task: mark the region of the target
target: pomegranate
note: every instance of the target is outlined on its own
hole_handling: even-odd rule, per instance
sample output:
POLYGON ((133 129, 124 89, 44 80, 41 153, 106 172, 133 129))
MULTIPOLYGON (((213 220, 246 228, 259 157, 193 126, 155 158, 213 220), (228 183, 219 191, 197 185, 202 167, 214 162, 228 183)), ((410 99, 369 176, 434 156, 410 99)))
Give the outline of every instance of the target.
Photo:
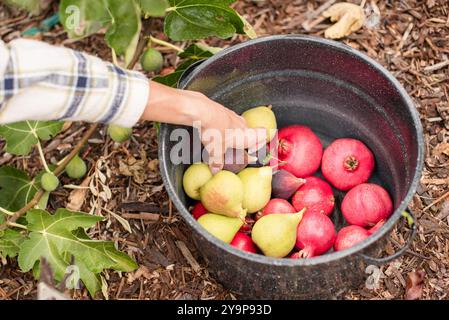
POLYGON ((326 182, 319 178, 311 176, 306 178, 306 183, 298 189, 292 199, 292 203, 297 212, 305 208, 307 209, 307 212, 311 212, 322 213, 327 215, 331 214, 334 208, 335 199, 333 193, 331 186, 326 182))
POLYGON ((197 202, 192 209, 191 212, 195 220, 197 220, 203 215, 207 213, 208 213, 208 211, 201 202, 197 202))
POLYGON ((324 177, 336 188, 345 191, 350 189, 357 185, 366 182, 370 177, 373 171, 375 162, 374 156, 365 144, 358 140, 347 138, 338 139, 328 146, 324 152, 322 160, 322 165, 321 169, 324 177))
POLYGON ((387 191, 379 185, 369 183, 365 183, 357 186, 352 189, 347 193, 342 202, 341 209, 346 221, 350 224, 365 227, 370 227, 375 225, 381 220, 387 220, 393 211, 393 206, 392 201, 387 191))
POLYGON ((297 232, 297 236, 296 247, 300 250, 298 254, 298 258, 309 258, 320 255, 331 249, 334 243, 336 235, 334 225, 330 218, 323 214, 315 212, 306 212, 303 217, 303 218, 298 227, 297 232))
POLYGON ((347 249, 366 239, 380 228, 384 224, 384 220, 381 220, 372 228, 368 230, 363 228, 359 226, 353 225, 342 228, 338 233, 334 245, 334 250, 339 251, 347 249))
POLYGON ((232 246, 243 251, 253 253, 257 253, 257 249, 251 238, 251 237, 244 233, 240 232, 238 232, 235 236, 230 244, 232 246))
POLYGON ((305 126, 293 125, 279 130, 278 135, 278 140, 275 146, 270 147, 270 151, 277 147, 277 155, 273 155, 269 165, 271 165, 290 172, 299 178, 303 178, 312 175, 319 169, 323 152, 322 145, 318 137, 313 133, 311 129, 305 126))
POLYGON ((297 212, 293 206, 286 200, 284 199, 274 198, 273 200, 272 198, 264 208, 262 212, 262 216, 273 213, 293 213, 297 212))

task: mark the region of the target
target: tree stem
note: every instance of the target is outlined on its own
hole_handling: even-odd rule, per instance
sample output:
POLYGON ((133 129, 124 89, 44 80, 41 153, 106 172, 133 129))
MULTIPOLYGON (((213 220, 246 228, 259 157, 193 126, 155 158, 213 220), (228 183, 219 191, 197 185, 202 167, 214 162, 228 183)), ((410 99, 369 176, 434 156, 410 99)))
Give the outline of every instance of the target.
POLYGON ((7 222, 7 225, 11 227, 14 227, 26 230, 28 230, 26 226, 24 225, 19 224, 12 222, 7 222))
POLYGON ((37 146, 41 160, 42 163, 46 172, 48 173, 52 173, 48 166, 48 165, 46 161, 43 151, 42 146, 39 139, 38 138, 37 146))
POLYGON ((10 216, 14 215, 14 212, 12 212, 8 210, 1 207, 0 208, 0 212, 4 213, 5 214, 10 216))

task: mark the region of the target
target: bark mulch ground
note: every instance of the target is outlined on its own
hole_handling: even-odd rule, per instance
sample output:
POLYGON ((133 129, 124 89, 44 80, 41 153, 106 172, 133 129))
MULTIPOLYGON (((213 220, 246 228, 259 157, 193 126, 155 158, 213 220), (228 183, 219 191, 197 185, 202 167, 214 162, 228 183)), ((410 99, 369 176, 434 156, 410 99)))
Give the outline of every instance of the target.
MULTIPOLYGON (((363 1, 363 5, 369 17, 366 26, 341 41, 375 58, 395 75, 413 98, 421 116, 426 144, 426 158, 421 182, 410 206, 419 218, 418 236, 408 252, 401 258, 381 268, 382 274, 379 288, 371 290, 362 287, 346 293, 346 299, 401 299, 405 298, 446 299, 449 291, 449 54, 449 3, 445 0, 363 1)), ((60 187, 50 199, 50 209, 68 206, 72 208, 104 215, 108 220, 89 232, 96 238, 116 241, 119 248, 136 258, 141 268, 130 274, 106 273, 109 299, 211 299, 238 298, 225 289, 212 277, 190 238, 189 231, 167 197, 158 170, 156 130, 146 123, 135 127, 133 140, 122 145, 115 145, 101 129, 83 150, 82 156, 89 162, 91 169, 87 180, 78 182, 92 187, 84 193, 60 187), (132 229, 130 234, 110 212, 114 212, 128 221, 132 229)), ((253 25, 260 35, 296 33, 322 36, 330 21, 317 19, 317 8, 328 1, 308 1, 260 0, 256 1, 238 1, 235 6, 253 25)), ((32 299, 36 297, 36 283, 31 275, 20 272, 14 260, 0 266, 0 299, 32 299)), ((21 31, 37 24, 56 9, 56 5, 43 15, 35 17, 12 11, 0 4, 0 36, 7 42, 20 36, 21 31)), ((100 34, 78 42, 68 41, 60 26, 39 38, 44 41, 76 48, 110 60, 112 55, 100 34)), ((55 162, 63 157, 80 138, 85 126, 75 122, 55 139, 44 146, 51 162, 55 162)), ((24 157, 13 157, 0 151, 0 165, 7 164, 35 173, 41 168, 37 153, 24 157)), ((404 242, 405 235, 395 229, 385 249, 390 254, 404 242)), ((229 41, 210 39, 209 44, 224 46, 243 41, 244 37, 238 36, 229 41)), ((90 299, 85 289, 68 293, 75 299, 90 299)), ((174 66, 176 59, 172 53, 166 51, 166 67, 174 66)), ((161 36, 161 21, 154 21, 153 29, 156 36, 161 36)), ((66 179, 62 184, 74 183, 66 179)))

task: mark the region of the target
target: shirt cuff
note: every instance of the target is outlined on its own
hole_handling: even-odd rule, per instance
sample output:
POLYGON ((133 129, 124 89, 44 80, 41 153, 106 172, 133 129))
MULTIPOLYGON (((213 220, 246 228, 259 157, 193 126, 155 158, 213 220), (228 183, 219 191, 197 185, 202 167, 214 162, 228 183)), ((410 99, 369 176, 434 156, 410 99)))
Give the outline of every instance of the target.
POLYGON ((110 107, 110 110, 119 110, 113 119, 105 119, 102 122, 114 124, 121 127, 130 128, 138 122, 147 106, 150 92, 149 80, 141 73, 124 69, 111 65, 112 71, 116 76, 116 84, 113 86, 115 91, 115 97, 110 107))

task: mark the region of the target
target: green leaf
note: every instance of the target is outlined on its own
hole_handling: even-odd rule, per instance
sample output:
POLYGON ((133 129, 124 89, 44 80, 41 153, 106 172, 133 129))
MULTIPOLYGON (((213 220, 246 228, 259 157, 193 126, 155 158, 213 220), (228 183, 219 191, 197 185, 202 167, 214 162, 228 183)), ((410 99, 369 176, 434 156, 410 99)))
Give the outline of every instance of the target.
POLYGON ((195 62, 195 60, 191 59, 189 59, 179 65, 175 71, 167 75, 163 76, 157 76, 152 78, 152 82, 153 81, 175 88, 176 88, 179 81, 181 77, 187 68, 195 62))
POLYGON ((54 271, 56 280, 61 281, 69 265, 68 256, 74 256, 75 263, 80 269, 81 278, 90 291, 98 288, 93 279, 93 274, 97 275, 105 269, 111 269, 128 272, 137 268, 137 264, 128 256, 116 249, 113 242, 92 240, 87 235, 82 229, 91 227, 104 218, 59 208, 53 216, 44 210, 33 209, 27 213, 26 218, 28 223, 29 239, 24 241, 19 252, 18 262, 22 271, 27 272, 43 257, 48 261, 54 271))
POLYGON ((143 14, 146 18, 151 17, 164 17, 166 13, 166 11, 169 7, 170 5, 168 1, 169 0, 139 0, 140 6, 143 14))
POLYGON ((223 49, 219 48, 211 47, 201 44, 193 44, 188 47, 182 52, 178 54, 179 57, 183 59, 189 58, 195 60, 195 61, 200 60, 211 57, 212 56, 217 52, 223 49))
POLYGON ((106 6, 104 0, 63 0, 60 2, 59 11, 60 19, 67 33, 70 38, 79 39, 88 36, 97 32, 101 29, 109 25, 110 25, 112 19, 106 6))
POLYGON ((228 6, 236 0, 170 0, 171 7, 167 9, 167 14, 164 25, 164 29, 169 38, 176 41, 200 39, 212 36, 217 36, 224 39, 231 37, 236 33, 244 34, 244 23, 236 11, 228 6))
POLYGON ((107 32, 105 37, 110 47, 114 50, 117 55, 124 55, 127 66, 135 54, 141 30, 141 13, 140 8, 134 0, 130 1, 116 0, 107 0, 108 9, 110 14, 112 17, 112 23, 107 32))
POLYGON ((43 121, 25 121, 21 122, 10 124, 0 126, 0 134, 6 141, 6 152, 16 155, 28 155, 31 151, 32 147, 40 140, 47 140, 59 133, 63 127, 63 122, 43 121))
POLYGON ((39 189, 39 176, 32 180, 29 177, 25 172, 8 166, 0 167, 0 207, 1 207, 10 211, 17 211, 26 206, 29 201, 33 198, 35 194, 39 189))
POLYGON ((253 27, 252 26, 244 17, 237 13, 239 16, 244 25, 243 29, 245 34, 251 39, 253 39, 257 38, 257 34, 253 27))
POLYGON ((172 87, 176 87, 183 73, 194 63, 201 60, 206 59, 212 56, 216 53, 223 49, 215 47, 211 47, 203 44, 193 44, 188 47, 182 52, 177 55, 181 58, 185 59, 176 69, 173 73, 163 76, 155 76, 152 80, 165 85, 172 87))
POLYGON ((0 238, 0 256, 5 258, 9 256, 11 258, 16 257, 19 252, 21 245, 25 238, 23 234, 19 231, 14 229, 6 229, 3 234, 0 238))
POLYGON ((21 9, 25 10, 33 14, 34 15, 38 15, 41 11, 44 8, 48 6, 48 1, 40 0, 5 0, 6 4, 17 7, 21 9))

